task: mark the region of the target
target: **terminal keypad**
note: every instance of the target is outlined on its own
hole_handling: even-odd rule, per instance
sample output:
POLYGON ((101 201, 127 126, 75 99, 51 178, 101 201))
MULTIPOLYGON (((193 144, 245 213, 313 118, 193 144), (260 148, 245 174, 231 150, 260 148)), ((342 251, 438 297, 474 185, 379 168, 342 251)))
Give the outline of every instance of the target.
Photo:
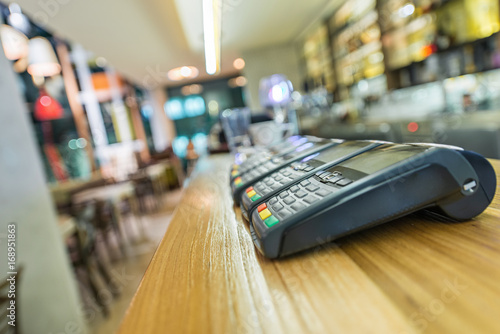
MULTIPOLYGON (((287 167, 285 167, 263 179, 255 184, 254 187, 257 191, 260 196, 264 196, 270 193, 275 190, 280 188, 286 185, 300 177, 306 172, 310 171, 315 168, 307 164, 301 163, 296 162, 287 167)), ((295 192, 299 190, 298 186, 294 186, 290 191, 295 192)), ((243 179, 244 183, 247 181, 244 174, 243 179)), ((262 166, 265 167, 266 165, 262 166)))
MULTIPOLYGON (((342 176, 341 172, 333 172, 333 173, 321 171, 317 173, 313 176, 281 192, 267 202, 266 205, 269 211, 279 222, 297 213, 319 201, 330 194, 352 183, 354 181, 342 176)), ((276 173, 282 173, 280 171, 276 173)))

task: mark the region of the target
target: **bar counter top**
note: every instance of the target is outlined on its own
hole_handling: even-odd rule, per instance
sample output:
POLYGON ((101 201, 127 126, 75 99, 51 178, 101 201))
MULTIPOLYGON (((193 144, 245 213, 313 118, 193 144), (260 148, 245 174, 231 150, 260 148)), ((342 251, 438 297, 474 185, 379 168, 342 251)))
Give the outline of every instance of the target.
MULTIPOLYGON (((500 333, 500 193, 498 189, 494 200, 488 209, 475 219, 462 223, 451 222, 420 212, 296 255, 277 260, 269 260, 260 255, 254 246, 247 225, 242 220, 239 207, 234 206, 229 187, 229 172, 232 161, 230 155, 215 155, 199 161, 166 233, 158 248, 130 305, 119 330, 120 334, 173 333, 462 333, 500 333)), ((491 160, 496 172, 500 185, 500 160, 491 160)))

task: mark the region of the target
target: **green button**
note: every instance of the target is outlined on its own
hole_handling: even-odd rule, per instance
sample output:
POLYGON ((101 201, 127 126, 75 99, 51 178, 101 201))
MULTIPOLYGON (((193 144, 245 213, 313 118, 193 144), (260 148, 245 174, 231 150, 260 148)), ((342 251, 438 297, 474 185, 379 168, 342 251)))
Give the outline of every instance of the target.
POLYGON ((261 197, 261 196, 257 194, 252 197, 251 198, 252 202, 254 202, 260 199, 261 197))
POLYGON ((236 187, 240 187, 243 186, 243 183, 240 183, 236 184, 236 187))
POLYGON ((269 227, 271 227, 277 224, 278 222, 279 224, 279 220, 276 217, 272 216, 270 216, 270 217, 264 220, 264 223, 269 227))

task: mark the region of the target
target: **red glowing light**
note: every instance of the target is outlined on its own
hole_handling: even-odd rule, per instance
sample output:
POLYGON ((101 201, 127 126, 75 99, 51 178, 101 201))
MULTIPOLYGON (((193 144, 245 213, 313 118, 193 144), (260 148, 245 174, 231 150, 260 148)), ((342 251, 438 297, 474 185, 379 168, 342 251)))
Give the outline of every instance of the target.
POLYGON ((42 121, 46 121, 63 118, 64 113, 63 109, 59 102, 50 96, 43 87, 40 90, 40 95, 36 101, 34 105, 34 115, 37 120, 42 121))
POLYGON ((48 96, 42 96, 40 99, 40 103, 45 107, 47 107, 52 103, 52 99, 48 96))
POLYGON ((413 133, 417 131, 419 127, 418 123, 414 122, 410 122, 407 127, 408 131, 413 133))

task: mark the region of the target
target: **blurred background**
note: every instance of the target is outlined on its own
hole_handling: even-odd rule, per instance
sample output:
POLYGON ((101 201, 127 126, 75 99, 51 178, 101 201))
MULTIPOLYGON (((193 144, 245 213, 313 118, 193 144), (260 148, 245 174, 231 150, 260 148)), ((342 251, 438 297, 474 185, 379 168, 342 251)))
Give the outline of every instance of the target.
MULTIPOLYGON (((317 0, 302 1, 224 0, 19 0, 15 3, 0 0, 0 203, 2 215, 0 244, 7 243, 7 223, 18 224, 18 333, 114 333, 179 200, 183 183, 201 156, 234 150, 234 141, 225 129, 224 120, 244 109, 250 126, 248 144, 268 145, 291 133, 343 139, 374 139, 398 142, 426 142, 456 145, 478 152, 489 158, 500 158, 500 2, 496 0, 317 0)), ((7 276, 7 260, 2 254, 0 278, 7 276)))

